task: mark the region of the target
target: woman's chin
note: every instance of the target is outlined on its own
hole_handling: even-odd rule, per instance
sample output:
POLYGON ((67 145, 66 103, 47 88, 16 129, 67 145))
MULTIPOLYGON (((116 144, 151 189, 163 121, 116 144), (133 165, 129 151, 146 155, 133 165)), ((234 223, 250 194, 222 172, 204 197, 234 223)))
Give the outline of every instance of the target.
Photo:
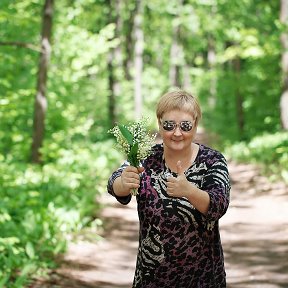
POLYGON ((183 141, 172 141, 168 144, 171 144, 166 146, 169 146, 167 147, 173 150, 182 150, 184 148, 184 144, 183 141))

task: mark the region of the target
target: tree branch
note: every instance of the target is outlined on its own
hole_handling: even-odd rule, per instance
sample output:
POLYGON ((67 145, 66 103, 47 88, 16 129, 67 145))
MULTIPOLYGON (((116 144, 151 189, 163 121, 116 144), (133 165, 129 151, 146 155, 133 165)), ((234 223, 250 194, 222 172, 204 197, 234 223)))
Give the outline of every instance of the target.
POLYGON ((0 46, 14 46, 18 47, 25 48, 41 53, 41 49, 38 47, 30 43, 21 42, 15 41, 8 41, 6 42, 0 41, 0 46))

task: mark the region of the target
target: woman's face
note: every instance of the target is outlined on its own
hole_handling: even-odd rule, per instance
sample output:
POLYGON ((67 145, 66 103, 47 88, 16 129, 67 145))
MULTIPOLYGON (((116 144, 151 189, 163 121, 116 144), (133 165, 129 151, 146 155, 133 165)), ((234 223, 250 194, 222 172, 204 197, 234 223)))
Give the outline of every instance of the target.
POLYGON ((158 124, 159 124, 159 131, 166 149, 172 150, 176 152, 190 148, 193 140, 196 133, 197 127, 195 126, 195 122, 194 118, 190 113, 184 112, 180 110, 171 110, 171 111, 164 113, 158 124), (165 128, 170 130, 172 131, 168 131, 164 129, 165 128), (165 127, 163 127, 163 123, 165 127), (190 131, 183 131, 188 130, 190 131))

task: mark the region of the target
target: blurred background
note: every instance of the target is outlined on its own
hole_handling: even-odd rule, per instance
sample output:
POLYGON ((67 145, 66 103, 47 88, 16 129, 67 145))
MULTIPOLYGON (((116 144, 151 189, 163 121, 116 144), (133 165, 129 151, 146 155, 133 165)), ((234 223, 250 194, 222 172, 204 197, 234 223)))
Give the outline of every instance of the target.
POLYGON ((102 207, 98 197, 106 192, 106 183, 111 171, 119 165, 123 157, 114 147, 115 141, 107 131, 119 121, 124 124, 144 116, 149 118, 148 128, 153 132, 157 130, 155 106, 160 96, 169 90, 179 87, 187 90, 198 97, 203 111, 200 132, 213 148, 221 149, 229 161, 255 163, 259 166, 270 181, 288 181, 288 1, 244 0, 153 0, 60 0, 1 0, 0 5, 0 200, 0 287, 23 287, 31 275, 55 266, 55 258, 65 251, 70 236, 87 227, 91 227, 97 231, 103 221, 97 216, 102 207))

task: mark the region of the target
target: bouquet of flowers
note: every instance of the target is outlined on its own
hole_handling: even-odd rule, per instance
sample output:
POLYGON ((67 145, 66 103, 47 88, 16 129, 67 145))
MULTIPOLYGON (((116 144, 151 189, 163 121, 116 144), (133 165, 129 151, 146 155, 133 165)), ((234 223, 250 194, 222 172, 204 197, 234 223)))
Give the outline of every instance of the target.
MULTIPOLYGON (((156 133, 155 135, 149 134, 145 127, 146 121, 145 119, 141 119, 140 121, 132 123, 128 125, 123 125, 119 124, 114 127, 107 132, 113 134, 116 138, 117 143, 116 146, 126 155, 127 159, 131 166, 138 167, 140 166, 141 161, 151 154, 151 148, 155 142, 156 133)), ((135 196, 138 192, 136 188, 131 191, 131 194, 135 196)))

